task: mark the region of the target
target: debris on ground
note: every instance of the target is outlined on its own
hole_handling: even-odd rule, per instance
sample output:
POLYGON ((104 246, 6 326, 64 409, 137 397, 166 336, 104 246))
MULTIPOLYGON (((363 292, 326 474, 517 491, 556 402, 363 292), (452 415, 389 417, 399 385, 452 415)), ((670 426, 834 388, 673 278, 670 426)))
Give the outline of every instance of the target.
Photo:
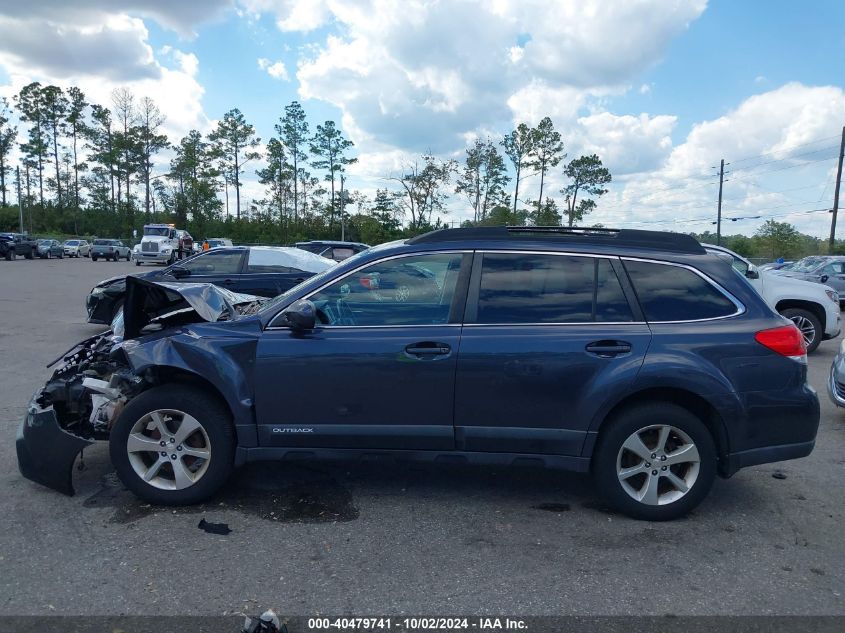
POLYGON ((208 522, 204 519, 201 519, 197 527, 208 533, 222 535, 227 535, 232 532, 227 523, 216 523, 208 522))

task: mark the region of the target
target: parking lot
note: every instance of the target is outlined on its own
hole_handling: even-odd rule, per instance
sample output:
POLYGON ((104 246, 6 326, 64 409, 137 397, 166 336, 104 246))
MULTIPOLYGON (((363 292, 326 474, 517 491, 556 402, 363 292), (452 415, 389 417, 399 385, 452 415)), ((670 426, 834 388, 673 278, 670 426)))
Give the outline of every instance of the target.
POLYGON ((134 265, 81 259, 18 261, 0 264, 0 614, 225 614, 271 608, 288 615, 413 613, 444 614, 845 614, 845 411, 837 410, 827 398, 824 381, 840 341, 825 342, 810 358, 810 381, 820 394, 822 418, 815 452, 807 459, 749 468, 727 481, 718 479, 709 498, 687 519, 658 524, 635 521, 604 510, 587 477, 550 471, 407 464, 257 464, 243 468, 218 497, 204 506, 172 510, 146 506, 121 487, 111 469, 105 444, 85 451, 84 468, 73 475, 78 495, 69 498, 19 476, 13 440, 29 397, 50 374, 44 366, 77 341, 104 329, 85 323, 84 297, 95 283, 107 277, 137 270, 134 265), (223 537, 198 530, 200 519, 227 524, 232 531, 223 537))

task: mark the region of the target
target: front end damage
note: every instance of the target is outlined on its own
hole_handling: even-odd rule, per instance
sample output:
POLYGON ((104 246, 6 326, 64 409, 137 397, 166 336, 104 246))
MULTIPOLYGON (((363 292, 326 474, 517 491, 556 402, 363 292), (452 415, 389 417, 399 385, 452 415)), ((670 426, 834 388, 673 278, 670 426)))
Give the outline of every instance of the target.
POLYGON ((15 440, 20 472, 24 477, 68 495, 73 495, 72 472, 74 462, 81 451, 99 440, 108 440, 111 429, 127 402, 161 382, 150 351, 164 349, 161 343, 172 330, 191 323, 233 321, 255 312, 266 299, 233 293, 209 284, 159 284, 129 277, 127 281, 127 297, 123 318, 116 320, 113 329, 79 343, 50 365, 63 361, 44 386, 32 398, 15 440), (151 335, 152 342, 144 344, 144 335, 151 335), (139 339, 128 344, 128 339, 139 339))

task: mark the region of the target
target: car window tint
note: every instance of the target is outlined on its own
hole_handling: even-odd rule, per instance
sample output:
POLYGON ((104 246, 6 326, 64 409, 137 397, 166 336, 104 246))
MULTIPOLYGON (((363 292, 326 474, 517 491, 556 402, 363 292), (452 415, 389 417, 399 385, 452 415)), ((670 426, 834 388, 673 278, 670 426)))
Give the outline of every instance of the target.
POLYGON ((346 276, 310 297, 317 307, 319 321, 325 325, 368 326, 391 325, 426 325, 447 323, 463 255, 442 253, 391 259, 373 264, 346 276))
POLYGON ((833 262, 824 267, 820 272, 820 274, 826 274, 831 275, 838 274, 842 274, 843 264, 839 262, 833 262))
POLYGON ((633 317, 613 268, 607 260, 585 257, 521 254, 500 254, 486 253, 483 259, 476 322, 489 324, 508 323, 573 323, 599 321, 631 321, 633 317))
POLYGON ((335 247, 331 255, 326 256, 338 261, 342 261, 350 257, 354 254, 354 250, 351 248, 339 247, 335 247))
POLYGON ((737 309, 733 302, 706 280, 691 270, 677 266, 635 261, 625 261, 624 264, 633 284, 647 321, 682 321, 722 317, 735 313, 737 309))
POLYGON ((184 262, 180 265, 188 270, 195 275, 214 275, 219 274, 224 275, 240 273, 240 265, 242 254, 240 251, 230 252, 215 252, 209 251, 184 262))
POLYGON ((289 257, 286 253, 265 249, 250 249, 248 256, 248 271, 252 273, 288 273, 297 271, 286 265, 289 257))

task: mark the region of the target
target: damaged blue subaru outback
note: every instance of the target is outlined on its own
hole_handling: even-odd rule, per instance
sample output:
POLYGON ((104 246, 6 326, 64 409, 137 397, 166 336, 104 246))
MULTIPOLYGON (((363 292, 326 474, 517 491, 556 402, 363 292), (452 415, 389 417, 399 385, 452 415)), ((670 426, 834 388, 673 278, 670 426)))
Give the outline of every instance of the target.
POLYGON ((153 504, 192 504, 211 498, 238 465, 257 460, 394 457, 431 462, 535 465, 591 473, 601 494, 614 509, 638 519, 667 520, 686 514, 706 497, 716 476, 729 477, 743 467, 807 456, 813 449, 819 421, 818 395, 807 383, 806 347, 798 328, 771 310, 742 275, 687 235, 632 230, 496 227, 443 230, 365 250, 271 300, 245 297, 205 284, 168 285, 129 277, 122 323, 63 354, 49 382, 34 395, 17 437, 18 466, 25 477, 72 495, 72 466, 79 452, 96 441, 108 442, 112 462, 125 487, 153 504))

